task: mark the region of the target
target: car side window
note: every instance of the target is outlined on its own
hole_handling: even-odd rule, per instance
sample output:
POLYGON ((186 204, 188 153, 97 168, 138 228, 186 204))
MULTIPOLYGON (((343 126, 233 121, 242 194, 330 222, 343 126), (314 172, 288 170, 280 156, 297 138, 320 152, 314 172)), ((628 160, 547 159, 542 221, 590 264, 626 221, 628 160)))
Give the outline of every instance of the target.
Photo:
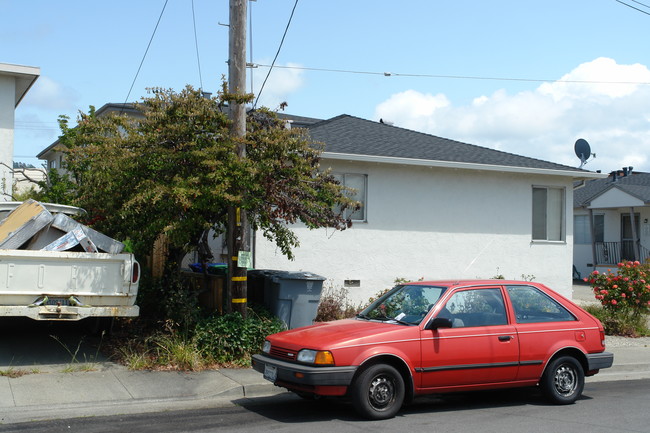
POLYGON ((569 311, 560 304, 538 289, 531 286, 507 286, 507 290, 515 312, 517 323, 532 323, 549 322, 572 321, 577 320, 569 311))
POLYGON ((464 327, 504 325, 508 323, 507 317, 502 294, 500 289, 496 288, 490 288, 488 289, 473 289, 456 292, 448 301, 437 317, 446 318, 451 319, 453 328, 464 327))

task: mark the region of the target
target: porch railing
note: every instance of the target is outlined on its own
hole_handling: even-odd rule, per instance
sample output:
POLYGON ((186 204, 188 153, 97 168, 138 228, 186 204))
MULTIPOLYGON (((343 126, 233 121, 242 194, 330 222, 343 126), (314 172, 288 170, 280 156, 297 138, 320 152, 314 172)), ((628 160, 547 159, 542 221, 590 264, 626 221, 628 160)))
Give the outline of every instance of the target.
POLYGON ((642 245, 638 242, 630 241, 624 241, 620 242, 596 242, 596 265, 615 265, 623 260, 635 260, 635 254, 634 250, 637 245, 638 247, 639 255, 637 259, 642 262, 645 262, 650 256, 650 250, 642 245))

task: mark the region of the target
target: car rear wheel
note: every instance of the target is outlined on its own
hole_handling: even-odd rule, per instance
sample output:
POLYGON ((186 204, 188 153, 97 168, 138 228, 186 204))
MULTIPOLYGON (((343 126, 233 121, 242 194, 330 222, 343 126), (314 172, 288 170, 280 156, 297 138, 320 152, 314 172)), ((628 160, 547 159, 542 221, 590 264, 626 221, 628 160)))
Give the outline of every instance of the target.
POLYGON ((582 366, 578 360, 570 356, 562 356, 552 361, 549 365, 544 374, 540 383, 542 389, 547 398, 551 401, 557 404, 572 404, 579 398, 582 393, 584 386, 584 372, 582 366))
POLYGON ((353 383, 351 389, 351 394, 352 402, 356 410, 363 416, 370 419, 383 419, 392 418, 396 414, 403 404, 405 392, 404 380, 398 371, 393 366, 382 364, 378 364, 369 367, 359 375, 353 383))

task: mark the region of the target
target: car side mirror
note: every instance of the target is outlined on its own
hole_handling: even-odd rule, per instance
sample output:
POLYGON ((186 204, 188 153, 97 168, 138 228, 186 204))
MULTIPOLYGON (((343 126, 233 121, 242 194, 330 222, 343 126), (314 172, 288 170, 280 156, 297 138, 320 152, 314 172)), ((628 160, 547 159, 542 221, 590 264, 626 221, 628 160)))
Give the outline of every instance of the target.
POLYGON ((441 328, 452 328, 453 325, 451 319, 438 317, 430 321, 426 327, 427 330, 435 330, 441 328))

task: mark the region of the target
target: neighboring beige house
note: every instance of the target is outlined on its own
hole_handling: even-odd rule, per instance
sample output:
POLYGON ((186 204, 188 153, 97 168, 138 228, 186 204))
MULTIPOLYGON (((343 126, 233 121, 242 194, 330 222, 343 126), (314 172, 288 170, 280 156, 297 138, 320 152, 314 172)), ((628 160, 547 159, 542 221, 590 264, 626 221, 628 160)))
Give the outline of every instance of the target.
MULTIPOLYGON (((573 232, 573 183, 602 178, 601 174, 460 142, 346 115, 324 120, 293 116, 280 115, 294 127, 305 127, 313 140, 326 144, 320 167, 331 169, 341 182, 357 191, 355 196, 364 206, 352 215, 353 227, 342 232, 326 229, 311 230, 301 225, 292 226, 300 241, 294 262, 287 259, 260 232, 253 235, 254 268, 312 272, 327 278, 329 285, 348 288, 353 300, 364 301, 381 290, 392 286, 395 278, 420 279, 491 278, 500 275, 513 279, 528 278, 546 284, 568 297, 572 296, 573 232)), ((55 143, 38 156, 49 161, 58 161, 55 143)), ((211 244, 215 258, 223 253, 223 242, 217 240, 211 244)))
MULTIPOLYGON (((59 147, 60 145, 58 138, 56 141, 48 146, 37 155, 37 158, 45 161, 45 165, 49 171, 51 169, 56 169, 63 173, 66 171, 63 167, 64 157, 59 147)), ((112 113, 124 113, 137 118, 142 117, 142 115, 139 111, 135 109, 133 104, 125 103, 109 103, 104 105, 95 112, 96 116, 103 116, 112 113)))
POLYGON ((44 168, 24 167, 18 167, 14 164, 13 180, 14 184, 14 193, 23 193, 28 191, 33 188, 39 190, 38 182, 40 182, 46 179, 46 172, 44 168))
POLYGON ((0 201, 12 201, 12 189, 14 182, 13 175, 14 131, 15 109, 40 75, 40 68, 34 67, 0 63, 0 201))
POLYGON ((585 277, 594 270, 605 270, 614 268, 622 260, 636 260, 643 261, 650 257, 650 173, 633 172, 631 167, 611 172, 607 178, 588 181, 576 189, 574 196, 574 264, 577 277, 585 277))

